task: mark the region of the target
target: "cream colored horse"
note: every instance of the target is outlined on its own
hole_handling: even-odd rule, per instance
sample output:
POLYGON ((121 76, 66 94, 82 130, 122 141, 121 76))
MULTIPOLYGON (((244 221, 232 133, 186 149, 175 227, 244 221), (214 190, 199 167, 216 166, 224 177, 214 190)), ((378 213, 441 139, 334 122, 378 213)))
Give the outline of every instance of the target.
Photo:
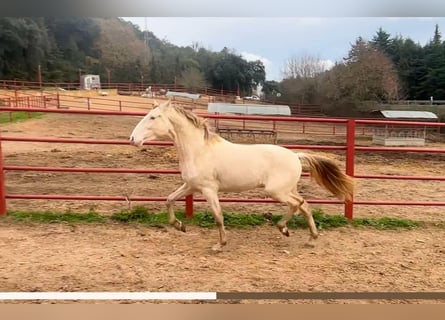
POLYGON ((334 162, 324 157, 302 153, 295 153, 280 146, 265 144, 255 144, 249 145, 232 143, 224 139, 210 130, 205 120, 167 101, 151 110, 135 127, 130 138, 130 144, 141 147, 145 142, 162 138, 167 138, 173 141, 179 155, 179 164, 184 184, 168 196, 167 205, 169 216, 169 222, 177 229, 185 232, 185 226, 174 214, 173 205, 176 200, 195 192, 201 192, 209 204, 219 230, 219 241, 212 249, 220 251, 227 241, 223 218, 218 196, 218 191, 233 192, 240 192, 255 188, 263 188, 270 197, 288 206, 288 211, 278 223, 278 227, 283 235, 289 236, 287 223, 298 210, 304 214, 308 222, 312 241, 319 236, 311 213, 306 202, 297 191, 297 186, 302 170, 300 159, 307 161, 312 177, 320 184, 339 198, 347 200, 351 198, 353 187, 353 179, 344 174, 334 162))

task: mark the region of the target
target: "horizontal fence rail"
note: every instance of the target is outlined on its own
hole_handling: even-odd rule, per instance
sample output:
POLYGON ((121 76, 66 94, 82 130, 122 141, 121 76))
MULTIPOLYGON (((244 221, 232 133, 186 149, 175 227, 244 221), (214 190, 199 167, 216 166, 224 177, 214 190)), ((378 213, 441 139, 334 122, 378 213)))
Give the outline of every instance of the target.
MULTIPOLYGON (((129 92, 138 92, 143 93, 151 86, 151 92, 157 92, 161 90, 168 91, 166 90, 181 92, 189 92, 190 90, 183 86, 177 83, 154 83, 140 82, 136 83, 132 82, 110 82, 102 80, 99 90, 117 89, 118 91, 129 92)), ((43 82, 33 81, 11 80, 0 80, 0 89, 9 90, 42 90, 52 88, 61 90, 74 91, 81 89, 81 82, 43 82)), ((209 95, 230 96, 236 96, 240 94, 237 91, 229 90, 223 88, 219 89, 204 86, 194 90, 190 93, 196 93, 209 95)))
MULTIPOLYGON (((356 146, 355 141, 357 125, 401 125, 445 127, 445 123, 372 120, 357 119, 281 117, 277 116, 250 116, 203 114, 202 116, 212 119, 222 119, 250 121, 310 122, 342 124, 346 127, 346 144, 338 146, 326 145, 304 145, 282 144, 282 146, 291 149, 306 149, 340 151, 345 152, 346 158, 346 173, 357 179, 384 179, 445 181, 445 176, 413 176, 391 175, 366 175, 354 173, 355 167, 354 159, 356 151, 367 152, 412 152, 435 153, 445 153, 445 149, 437 148, 387 147, 372 147, 356 146)), ((99 173, 171 174, 180 174, 180 170, 164 169, 105 168, 74 168, 39 166, 16 166, 4 165, 1 154, 1 147, 3 142, 11 142, 70 143, 114 145, 129 145, 129 140, 97 139, 79 139, 35 137, 17 137, 0 135, 0 214, 6 214, 6 199, 86 200, 109 201, 166 201, 167 197, 139 197, 113 196, 73 195, 23 194, 8 194, 5 190, 5 184, 4 171, 46 171, 80 173, 84 172, 99 173)), ((321 204, 345 204, 345 217, 353 219, 353 205, 395 205, 418 206, 445 206, 445 202, 439 201, 353 200, 345 203, 339 200, 323 199, 311 199, 307 202, 321 204)), ((72 114, 143 116, 145 112, 83 110, 71 110, 57 109, 8 107, 0 106, 0 111, 22 111, 72 114)), ((266 198, 221 198, 220 202, 267 203, 276 203, 276 201, 266 198)), ((191 216, 193 212, 193 202, 204 202, 206 199, 189 196, 179 201, 186 201, 186 215, 191 216)), ((145 143, 152 146, 172 146, 173 142, 159 141, 145 143)), ((308 173, 302 175, 308 177, 308 173)))

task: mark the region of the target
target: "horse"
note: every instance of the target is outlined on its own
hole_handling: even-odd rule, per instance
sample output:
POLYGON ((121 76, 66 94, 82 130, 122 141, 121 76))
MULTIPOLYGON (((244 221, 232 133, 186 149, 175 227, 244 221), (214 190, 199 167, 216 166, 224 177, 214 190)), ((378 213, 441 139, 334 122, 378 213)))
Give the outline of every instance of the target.
POLYGON ((297 153, 283 147, 271 144, 239 144, 230 142, 211 130, 206 120, 179 106, 172 104, 170 99, 161 104, 156 103, 153 109, 139 121, 132 131, 129 141, 132 146, 141 147, 145 142, 161 139, 172 140, 177 150, 181 175, 184 183, 167 197, 166 203, 168 211, 169 223, 178 230, 185 232, 185 224, 176 218, 173 207, 176 200, 196 192, 201 192, 209 205, 219 231, 219 241, 211 248, 216 251, 221 251, 227 242, 222 212, 217 192, 241 192, 260 187, 274 200, 287 205, 288 211, 277 224, 279 230, 284 236, 289 236, 287 222, 297 213, 303 214, 308 222, 310 237, 306 244, 312 246, 318 235, 316 226, 308 204, 298 192, 296 187, 302 172, 301 160, 306 161, 312 176, 316 182, 341 200, 349 201, 352 197, 354 183, 351 177, 342 172, 337 164, 329 158, 301 152, 297 153))

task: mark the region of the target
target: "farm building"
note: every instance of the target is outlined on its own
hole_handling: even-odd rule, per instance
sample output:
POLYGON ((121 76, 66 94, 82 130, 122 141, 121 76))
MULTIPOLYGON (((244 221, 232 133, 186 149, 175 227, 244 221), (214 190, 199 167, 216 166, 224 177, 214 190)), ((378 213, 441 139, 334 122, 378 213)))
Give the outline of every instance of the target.
POLYGON ((291 112, 289 106, 285 105, 270 105, 248 104, 239 104, 217 103, 208 103, 208 113, 221 113, 219 114, 227 113, 233 114, 256 115, 269 115, 274 116, 278 115, 283 116, 290 116, 291 112))
MULTIPOLYGON (((391 146, 424 146, 427 133, 427 126, 390 125, 385 125, 377 126, 374 128, 373 139, 373 143, 378 145, 391 146)), ((379 110, 371 112, 374 117, 400 121, 432 122, 437 122, 438 118, 436 114, 426 111, 410 111, 388 110, 379 110)))
POLYGON ((94 75, 88 74, 86 75, 82 75, 80 78, 80 85, 82 90, 89 90, 100 89, 101 87, 100 76, 98 75, 94 75))
MULTIPOLYGON (((227 135, 229 139, 232 138, 236 135, 243 135, 252 137, 255 141, 256 136, 266 136, 272 139, 272 143, 277 143, 277 137, 276 122, 259 120, 246 122, 245 120, 239 121, 231 121, 215 119, 214 125, 218 133, 227 135)), ((208 113, 223 114, 252 115, 285 116, 290 116, 291 112, 289 106, 283 105, 269 105, 247 104, 212 103, 208 103, 208 113)))
POLYGON ((194 100, 198 99, 200 98, 200 94, 194 94, 183 92, 168 91, 166 94, 166 97, 173 98, 173 99, 176 97, 188 98, 194 100))

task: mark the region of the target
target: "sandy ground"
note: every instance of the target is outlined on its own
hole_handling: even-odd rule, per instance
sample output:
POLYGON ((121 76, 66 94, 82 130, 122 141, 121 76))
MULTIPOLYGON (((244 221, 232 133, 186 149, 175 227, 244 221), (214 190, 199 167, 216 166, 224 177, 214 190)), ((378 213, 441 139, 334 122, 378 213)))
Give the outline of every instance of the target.
POLYGON ((229 229, 229 243, 224 253, 213 253, 210 248, 217 236, 217 230, 191 227, 186 234, 167 228, 157 229, 140 226, 112 225, 32 225, 0 223, 1 227, 0 286, 3 291, 241 291, 298 291, 443 291, 445 267, 444 230, 384 231, 346 228, 323 232, 316 248, 310 249, 302 246, 308 235, 305 230, 293 231, 290 238, 282 237, 274 226, 243 230, 229 229))
MULTIPOLYGON (((116 224, 90 225, 51 224, 47 225, 22 224, 0 219, 0 288, 4 291, 321 291, 443 291, 445 287, 445 232, 432 227, 420 230, 392 231, 347 228, 323 231, 316 247, 311 249, 303 246, 308 236, 308 230, 294 230, 289 238, 282 237, 273 225, 243 230, 228 229, 229 244, 223 253, 215 254, 209 249, 217 240, 217 228, 206 229, 190 226, 185 234, 170 229, 116 224)), ((143 168, 177 169, 176 151, 170 147, 149 147, 138 149, 128 146, 103 146, 5 142, 2 146, 5 165, 143 168)), ((104 174, 7 171, 6 188, 8 193, 156 196, 165 196, 181 185, 179 175, 104 174)), ((117 139, 127 139, 138 118, 122 116, 99 116, 51 114, 42 118, 14 124, 2 125, 2 136, 12 136, 117 139)), ((445 175, 445 155, 363 153, 356 156, 356 173, 369 174, 445 175)), ((445 189, 444 181, 357 180, 357 199, 444 201, 445 189)), ((129 204, 124 202, 8 200, 8 210, 91 210, 106 213, 127 208, 129 204)), ((355 206, 355 216, 380 216, 403 217, 427 221, 444 221, 443 207, 415 207, 355 206)), ((279 205, 237 204, 223 203, 224 210, 251 213, 282 213, 284 208, 279 205)), ((300 185, 301 194, 308 199, 332 198, 325 191, 306 178, 302 178, 300 185)), ((295 138, 296 143, 322 141, 333 143, 342 142, 342 137, 302 135, 295 138)), ((220 196, 263 197, 259 190, 240 194, 224 194, 220 196)), ((317 152, 336 159, 343 165, 344 153, 317 152)), ((342 213, 342 206, 318 206, 329 213, 342 213)), ((164 203, 140 203, 152 210, 164 210, 164 203)), ((196 210, 208 207, 204 204, 196 204, 196 210)), ((183 203, 178 202, 177 208, 183 208, 183 203)), ((369 143, 363 138, 359 144, 369 143)), ((395 301, 404 303, 417 301, 395 301)))

